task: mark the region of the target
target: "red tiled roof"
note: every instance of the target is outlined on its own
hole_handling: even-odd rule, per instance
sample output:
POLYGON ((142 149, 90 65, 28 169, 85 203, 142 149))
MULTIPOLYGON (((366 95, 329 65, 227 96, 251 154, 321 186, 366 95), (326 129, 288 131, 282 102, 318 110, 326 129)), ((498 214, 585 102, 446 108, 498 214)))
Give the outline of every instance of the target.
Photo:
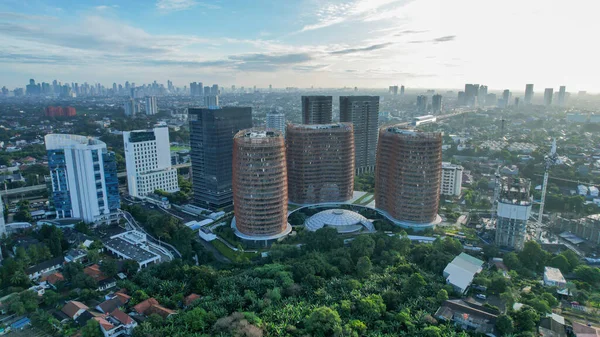
POLYGON ((193 302, 201 297, 200 295, 193 293, 184 298, 184 305, 187 306, 191 305, 193 302))
POLYGON ((103 280, 107 278, 101 271, 99 265, 95 264, 88 267, 87 267, 83 270, 84 274, 85 274, 91 277, 97 281, 99 281, 103 280))
POLYGON ((64 306, 61 311, 71 318, 73 318, 77 312, 81 309, 85 310, 89 309, 86 305, 80 302, 76 301, 71 301, 67 303, 64 306))
POLYGON ((51 274, 46 277, 45 276, 45 281, 49 283, 50 284, 55 284, 58 282, 63 281, 65 280, 63 275, 59 272, 57 272, 52 274, 51 274))
POLYGON ((94 319, 100 324, 105 331, 108 331, 113 329, 115 327, 103 317, 102 316, 98 316, 93 318, 94 319))
POLYGON ((123 324, 126 325, 133 323, 133 319, 128 315, 122 311, 118 309, 116 309, 110 313, 113 317, 123 324))
POLYGON ((128 295, 121 291, 119 291, 115 293, 115 296, 119 298, 123 304, 128 303, 131 298, 132 297, 128 295))
POLYGON ((167 318, 169 315, 177 313, 174 311, 166 308, 160 305, 160 304, 155 298, 150 298, 134 306, 134 310, 138 313, 148 316, 154 313, 159 315, 164 318, 167 318))

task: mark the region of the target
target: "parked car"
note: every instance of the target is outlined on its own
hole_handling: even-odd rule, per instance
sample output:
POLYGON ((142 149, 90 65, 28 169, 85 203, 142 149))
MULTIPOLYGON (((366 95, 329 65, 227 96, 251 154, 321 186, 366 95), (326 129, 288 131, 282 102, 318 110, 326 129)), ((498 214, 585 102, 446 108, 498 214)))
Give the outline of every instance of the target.
POLYGON ((475 296, 479 299, 486 300, 487 296, 486 298, 486 295, 482 294, 478 294, 475 296))

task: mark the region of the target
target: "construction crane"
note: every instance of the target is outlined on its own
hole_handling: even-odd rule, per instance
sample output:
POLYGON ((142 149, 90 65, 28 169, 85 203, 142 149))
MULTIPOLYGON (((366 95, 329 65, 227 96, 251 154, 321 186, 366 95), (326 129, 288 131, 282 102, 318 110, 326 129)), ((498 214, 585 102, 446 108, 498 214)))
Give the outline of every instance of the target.
POLYGON ((550 168, 557 163, 558 159, 556 152, 556 139, 554 139, 552 143, 551 149, 549 154, 544 157, 545 167, 544 180, 543 178, 542 191, 539 212, 537 222, 537 231, 536 235, 538 240, 542 239, 541 238, 541 229, 547 189, 550 168))

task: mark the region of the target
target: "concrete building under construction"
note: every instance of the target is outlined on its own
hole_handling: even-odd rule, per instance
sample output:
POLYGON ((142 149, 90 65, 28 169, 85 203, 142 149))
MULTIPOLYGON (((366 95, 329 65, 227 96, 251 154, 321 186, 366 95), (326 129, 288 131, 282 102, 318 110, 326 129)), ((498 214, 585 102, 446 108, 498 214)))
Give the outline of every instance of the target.
POLYGON ((438 213, 442 166, 442 137, 440 133, 424 132, 409 129, 396 125, 380 129, 375 174, 375 197, 376 207, 397 221, 399 225, 407 227, 420 228, 432 227, 441 220, 438 213))
POLYGON ((246 129, 238 132, 233 138, 233 193, 235 218, 234 223, 235 232, 238 237, 249 240, 273 240, 288 234, 291 230, 291 226, 287 222, 288 196, 286 160, 284 138, 280 131, 271 129, 246 129))
POLYGON ((532 199, 530 195, 530 190, 531 184, 530 180, 516 177, 502 177, 499 182, 500 188, 497 202, 496 231, 496 235, 495 242, 497 246, 518 250, 522 250, 526 241, 527 229, 527 222, 530 216, 532 205, 532 199))
POLYGON ((308 204, 328 202, 339 202, 346 201, 352 198, 354 186, 354 174, 355 160, 353 127, 351 123, 332 123, 334 124, 304 125, 288 124, 286 134, 286 143, 289 195, 290 202, 301 204, 308 204))

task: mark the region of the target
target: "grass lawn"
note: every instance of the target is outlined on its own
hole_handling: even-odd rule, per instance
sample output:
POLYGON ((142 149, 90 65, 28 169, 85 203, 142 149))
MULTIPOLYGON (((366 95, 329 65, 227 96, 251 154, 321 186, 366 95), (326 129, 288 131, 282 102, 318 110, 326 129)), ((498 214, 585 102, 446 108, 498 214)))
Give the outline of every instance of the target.
POLYGON ((182 146, 171 146, 169 151, 176 152, 184 150, 190 150, 190 147, 182 146))
POLYGON ((234 251, 227 246, 219 240, 214 240, 210 242, 218 251, 226 257, 233 262, 244 262, 244 260, 251 260, 259 255, 256 253, 238 252, 234 251))
POLYGON ((365 205, 371 202, 374 197, 373 193, 367 193, 365 194, 355 201, 354 200, 353 204, 364 205, 365 205))

